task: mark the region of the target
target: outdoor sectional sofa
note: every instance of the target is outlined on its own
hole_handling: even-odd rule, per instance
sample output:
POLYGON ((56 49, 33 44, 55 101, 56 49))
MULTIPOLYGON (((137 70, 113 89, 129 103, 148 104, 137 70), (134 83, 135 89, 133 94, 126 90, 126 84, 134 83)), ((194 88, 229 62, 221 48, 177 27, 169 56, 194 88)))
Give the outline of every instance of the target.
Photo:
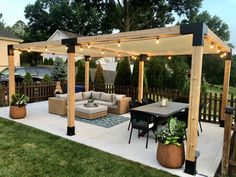
MULTIPOLYGON (((129 102, 132 100, 131 97, 126 97, 125 95, 115 94, 110 94, 102 92, 90 91, 88 92, 83 92, 75 93, 75 106, 80 105, 82 105, 88 103, 88 101, 92 99, 94 103, 108 107, 108 113, 121 114, 123 114, 129 112, 129 102)), ((67 94, 58 94, 54 97, 50 97, 48 101, 49 107, 49 113, 60 115, 66 115, 67 113, 67 94)))

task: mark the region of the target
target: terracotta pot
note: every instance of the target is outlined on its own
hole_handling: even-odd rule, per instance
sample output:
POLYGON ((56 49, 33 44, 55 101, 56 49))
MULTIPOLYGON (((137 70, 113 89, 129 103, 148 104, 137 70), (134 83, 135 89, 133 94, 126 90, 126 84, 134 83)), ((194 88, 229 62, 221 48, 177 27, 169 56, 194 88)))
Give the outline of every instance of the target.
POLYGON ((20 119, 25 117, 26 115, 26 106, 20 106, 22 107, 14 106, 10 106, 10 112, 9 113, 11 118, 16 119, 20 119))
POLYGON ((61 82, 60 81, 56 81, 56 86, 54 92, 54 94, 62 94, 63 92, 61 85, 61 82))
POLYGON ((173 144, 165 145, 159 142, 158 145, 157 150, 156 157, 159 163, 163 166, 169 168, 179 168, 183 166, 185 159, 184 143, 180 146, 174 145, 173 144))

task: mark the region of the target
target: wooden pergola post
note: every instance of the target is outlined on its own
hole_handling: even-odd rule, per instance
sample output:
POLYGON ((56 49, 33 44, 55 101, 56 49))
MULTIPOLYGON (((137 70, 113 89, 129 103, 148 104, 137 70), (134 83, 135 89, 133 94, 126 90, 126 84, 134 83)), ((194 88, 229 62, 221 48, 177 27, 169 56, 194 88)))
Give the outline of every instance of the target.
POLYGON ((85 58, 85 92, 89 91, 89 64, 90 56, 86 56, 88 55, 84 56, 85 58))
POLYGON ((197 136, 198 126, 199 112, 200 98, 201 84, 202 66, 203 58, 204 38, 205 36, 208 32, 208 27, 204 24, 193 24, 191 25, 181 25, 180 28, 180 33, 184 35, 185 34, 193 34, 193 42, 192 44, 193 48, 192 52, 191 73, 190 83, 189 104, 189 109, 187 130, 187 140, 185 168, 184 172, 193 175, 197 174, 196 173, 196 163, 197 159, 196 154, 197 141, 198 135, 197 136))
POLYGON ((75 135, 75 45, 77 44, 77 40, 76 38, 72 38, 70 39, 64 39, 62 40, 62 44, 67 45, 68 61, 68 67, 67 72, 68 77, 67 86, 68 93, 67 106, 67 115, 68 119, 67 126, 67 134, 68 136, 72 136, 75 135))
POLYGON ((222 156, 221 173, 224 176, 228 176, 228 171, 230 155, 230 146, 231 134, 232 122, 232 118, 234 110, 234 108, 230 107, 226 107, 224 108, 225 112, 225 116, 224 131, 224 136, 223 147, 222 156))
POLYGON ((143 85, 144 69, 144 62, 147 57, 147 55, 145 54, 140 54, 139 67, 138 83, 138 101, 141 102, 143 97, 143 85))
POLYGON ((15 95, 15 73, 14 58, 14 52, 13 45, 8 45, 8 60, 9 76, 9 105, 11 102, 11 98, 14 93, 15 95))
POLYGON ((228 53, 226 56, 225 62, 224 73, 224 81, 223 86, 222 103, 221 108, 220 125, 222 127, 224 127, 225 111, 225 107, 227 106, 228 102, 229 83, 230 79, 231 65, 231 53, 228 53))

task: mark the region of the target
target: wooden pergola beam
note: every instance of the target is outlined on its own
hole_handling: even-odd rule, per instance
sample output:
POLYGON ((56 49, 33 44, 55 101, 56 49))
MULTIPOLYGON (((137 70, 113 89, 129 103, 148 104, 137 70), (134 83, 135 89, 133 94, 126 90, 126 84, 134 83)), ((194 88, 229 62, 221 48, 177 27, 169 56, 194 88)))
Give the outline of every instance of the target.
POLYGON ((11 98, 14 93, 15 95, 15 73, 14 58, 14 52, 13 45, 8 45, 8 59, 9 75, 9 105, 11 102, 11 98))

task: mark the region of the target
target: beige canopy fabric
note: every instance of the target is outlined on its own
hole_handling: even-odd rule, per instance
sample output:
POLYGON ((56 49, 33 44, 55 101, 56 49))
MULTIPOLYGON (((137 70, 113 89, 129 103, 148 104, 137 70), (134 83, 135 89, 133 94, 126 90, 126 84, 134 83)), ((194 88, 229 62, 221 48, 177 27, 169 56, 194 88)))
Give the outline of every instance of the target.
MULTIPOLYGON (((156 28, 152 29, 144 30, 111 34, 92 36, 80 37, 77 38, 76 55, 81 56, 88 55, 92 57, 110 57, 114 56, 118 57, 127 56, 133 56, 142 54, 146 54, 149 56, 161 56, 184 55, 192 55, 193 34, 182 35, 180 30, 180 26, 175 26, 173 27, 156 28)), ((24 43, 12 46, 17 50, 24 51, 33 51, 37 52, 46 53, 67 54, 67 47, 62 44, 61 40, 57 41, 48 41, 28 43, 24 43)), ((204 40, 204 45, 203 54, 216 54, 222 52, 230 53, 230 47, 226 44, 219 38, 209 29, 205 35, 204 40)))

